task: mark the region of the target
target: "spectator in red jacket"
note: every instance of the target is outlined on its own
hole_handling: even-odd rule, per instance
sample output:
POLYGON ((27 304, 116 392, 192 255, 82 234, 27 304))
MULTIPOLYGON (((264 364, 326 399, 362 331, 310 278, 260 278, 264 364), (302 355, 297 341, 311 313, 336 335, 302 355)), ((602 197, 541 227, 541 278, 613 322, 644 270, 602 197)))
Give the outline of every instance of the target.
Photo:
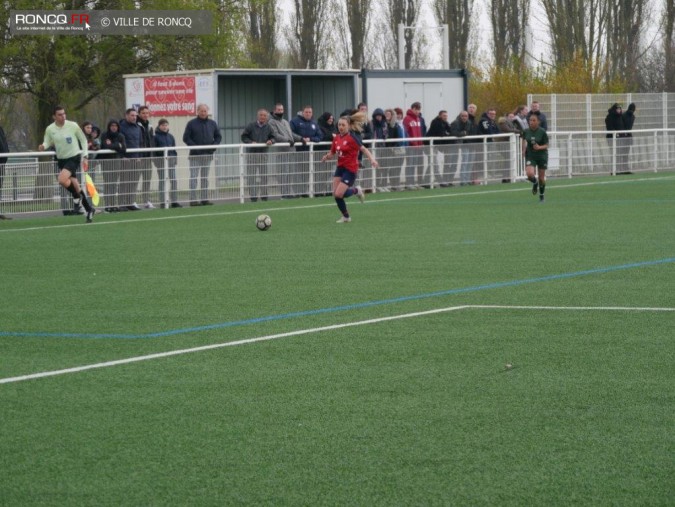
MULTIPOLYGON (((415 181, 417 168, 419 168, 420 178, 423 167, 423 141, 419 140, 412 140, 408 142, 409 147, 406 159, 405 184, 407 189, 416 189, 415 181)), ((423 136, 421 113, 421 102, 414 102, 407 112, 403 122, 406 138, 419 138, 423 136)))

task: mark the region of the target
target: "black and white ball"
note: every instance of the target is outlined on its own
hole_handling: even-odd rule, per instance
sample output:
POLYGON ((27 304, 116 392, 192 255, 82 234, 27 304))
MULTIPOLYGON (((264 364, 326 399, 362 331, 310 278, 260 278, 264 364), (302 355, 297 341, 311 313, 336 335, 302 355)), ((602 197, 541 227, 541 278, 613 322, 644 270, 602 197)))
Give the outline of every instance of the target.
POLYGON ((256 219, 256 226, 258 230, 262 231, 266 231, 271 228, 272 222, 271 217, 265 214, 260 214, 256 219))

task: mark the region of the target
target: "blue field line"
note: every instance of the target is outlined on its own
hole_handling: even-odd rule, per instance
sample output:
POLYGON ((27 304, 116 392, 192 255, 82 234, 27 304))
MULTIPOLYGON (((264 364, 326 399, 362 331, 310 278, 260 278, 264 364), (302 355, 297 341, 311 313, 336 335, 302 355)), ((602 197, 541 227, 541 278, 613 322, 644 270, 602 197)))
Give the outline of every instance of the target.
POLYGON ((295 312, 192 327, 136 335, 128 334, 107 334, 27 332, 6 332, 0 331, 0 337, 33 337, 111 339, 135 339, 158 338, 247 325, 332 313, 384 305, 425 299, 480 291, 485 290, 519 286, 523 285, 578 277, 596 274, 601 274, 637 268, 675 263, 675 257, 639 262, 592 269, 568 273, 556 274, 539 277, 486 284, 413 295, 325 308, 295 312))

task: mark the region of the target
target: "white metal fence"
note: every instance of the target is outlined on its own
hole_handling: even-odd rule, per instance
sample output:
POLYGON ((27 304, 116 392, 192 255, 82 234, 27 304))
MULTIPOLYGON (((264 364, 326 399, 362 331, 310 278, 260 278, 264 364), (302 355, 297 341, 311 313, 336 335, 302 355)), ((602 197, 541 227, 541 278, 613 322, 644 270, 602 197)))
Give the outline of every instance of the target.
POLYGON ((604 120, 612 104, 617 103, 621 104, 625 111, 630 103, 635 103, 637 108, 634 129, 662 129, 675 128, 675 93, 663 93, 651 93, 591 94, 529 94, 527 98, 529 104, 535 100, 539 102, 542 110, 547 116, 548 130, 557 132, 568 131, 606 131, 604 120))
MULTIPOLYGON (((219 145, 212 157, 188 157, 188 147, 177 147, 178 157, 168 157, 168 151, 159 148, 128 151, 151 154, 149 158, 91 159, 89 172, 101 197, 99 208, 112 212, 147 207, 170 207, 174 202, 183 205, 200 205, 204 202, 242 202, 330 195, 336 161, 320 162, 329 147, 328 143, 309 145, 304 152, 287 145, 238 145, 219 145)), ((425 139, 425 145, 400 147, 394 142, 366 142, 379 161, 379 169, 373 169, 365 158, 357 181, 365 190, 373 192, 402 191, 437 187, 515 182, 524 180, 524 164, 519 137, 509 134, 497 136, 479 136, 460 139, 425 139)), ((675 170, 675 130, 634 130, 632 138, 610 137, 600 132, 549 132, 549 178, 675 170)), ((57 166, 52 153, 13 153, 5 166, 0 191, 0 215, 72 213, 72 198, 56 182, 57 166)), ((97 157, 111 152, 100 151, 97 157)))

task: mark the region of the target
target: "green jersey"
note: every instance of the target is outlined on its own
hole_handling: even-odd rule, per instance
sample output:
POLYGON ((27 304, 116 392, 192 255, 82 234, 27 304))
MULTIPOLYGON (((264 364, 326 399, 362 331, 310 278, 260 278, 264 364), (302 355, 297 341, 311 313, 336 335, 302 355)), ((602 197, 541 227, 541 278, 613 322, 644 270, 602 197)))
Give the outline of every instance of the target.
POLYGON ((57 126, 55 122, 51 124, 46 128, 43 144, 46 150, 53 145, 58 159, 66 159, 74 157, 82 153, 83 157, 88 157, 88 145, 86 137, 79 125, 75 122, 66 120, 62 127, 57 126))
POLYGON ((548 150, 539 150, 535 151, 533 147, 535 143, 541 146, 548 145, 549 140, 546 131, 540 127, 533 131, 530 127, 523 132, 523 138, 526 143, 526 157, 529 161, 530 159, 541 160, 547 160, 548 156, 548 150))

